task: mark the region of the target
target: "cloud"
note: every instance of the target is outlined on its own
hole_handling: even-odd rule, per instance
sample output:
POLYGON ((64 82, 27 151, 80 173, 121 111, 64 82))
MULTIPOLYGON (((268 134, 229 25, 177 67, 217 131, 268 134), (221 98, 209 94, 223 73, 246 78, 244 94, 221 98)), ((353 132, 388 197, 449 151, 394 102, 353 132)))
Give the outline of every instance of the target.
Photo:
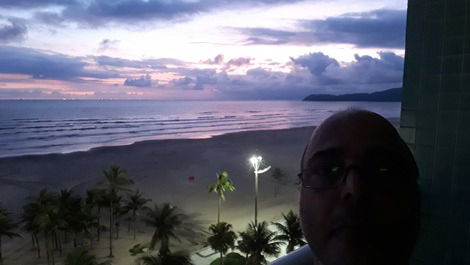
POLYGON ((49 25, 58 26, 64 26, 64 22, 67 20, 59 14, 54 12, 44 11, 39 11, 34 14, 34 17, 37 22, 38 22, 49 25))
POLYGON ((184 62, 176 59, 170 58, 149 59, 141 60, 132 60, 120 58, 105 56, 96 56, 92 57, 98 65, 103 66, 123 67, 138 68, 166 69, 166 65, 183 65, 184 62))
POLYGON ((308 68, 310 72, 314 75, 319 75, 325 72, 326 68, 331 65, 338 67, 339 63, 334 59, 328 56, 327 56, 320 52, 316 52, 318 53, 313 53, 296 58, 292 58, 292 61, 297 64, 302 66, 308 68))
POLYGON ((305 20, 299 21, 300 30, 296 31, 278 30, 266 28, 235 28, 247 36, 245 44, 252 45, 277 45, 282 44, 305 45, 309 45, 325 43, 337 43, 352 44, 358 47, 367 47, 396 48, 400 49, 404 48, 406 20, 406 10, 398 10, 383 9, 366 12, 356 13, 349 13, 336 17, 332 17, 322 20, 305 20))
POLYGON ((184 19, 201 13, 208 12, 218 9, 229 9, 244 7, 271 6, 281 4, 286 4, 301 0, 239 0, 235 1, 231 0, 198 0, 194 1, 180 0, 122 0, 118 1, 108 0, 91 0, 87 1, 59 0, 2 0, 0 3, 0 8, 21 9, 43 9, 47 7, 55 7, 60 11, 54 12, 48 12, 40 11, 37 17, 44 22, 51 21, 63 21, 75 22, 94 27, 103 26, 113 22, 124 23, 132 22, 137 23, 147 23, 154 20, 167 21, 167 20, 184 19))
POLYGON ((375 58, 370 56, 363 56, 355 55, 355 60, 341 65, 336 60, 321 53, 314 53, 295 58, 291 58, 295 65, 299 65, 309 70, 311 74, 311 81, 312 86, 317 87, 329 88, 334 93, 345 89, 349 92, 353 92, 358 90, 362 90, 384 88, 401 85, 403 73, 404 58, 391 52, 378 52, 379 58, 375 58))
POLYGON ((224 61, 224 55, 222 54, 218 54, 218 55, 213 58, 215 59, 209 59, 203 62, 203 63, 210 64, 222 64, 224 61))
POLYGON ((246 57, 233 58, 226 62, 223 60, 225 59, 223 54, 218 54, 218 55, 213 58, 214 59, 209 59, 201 62, 205 64, 216 65, 224 66, 221 69, 225 71, 233 69, 238 67, 251 65, 251 63, 254 58, 246 57))
POLYGON ((240 67, 241 66, 246 65, 250 65, 251 63, 252 58, 244 57, 240 57, 238 58, 232 59, 228 61, 226 65, 227 67, 234 66, 240 67))
POLYGON ((33 49, 8 46, 0 46, 0 73, 21 74, 31 75, 34 78, 48 79, 65 80, 69 80, 76 79, 80 77, 105 78, 117 77, 119 75, 109 72, 91 71, 84 68, 89 65, 80 57, 72 57, 60 54, 42 52, 33 49))
POLYGON ((340 63, 335 59, 322 53, 313 53, 293 58, 290 72, 274 71, 268 68, 257 67, 249 69, 245 74, 229 74, 224 71, 218 71, 206 69, 179 69, 177 73, 184 76, 173 80, 165 88, 169 89, 194 90, 216 90, 218 97, 228 99, 299 99, 313 93, 329 93, 334 94, 364 92, 370 92, 400 86, 402 81, 404 58, 391 52, 379 52, 378 58, 356 55, 354 61, 340 63))
POLYGON ((113 47, 119 43, 119 41, 117 40, 103 39, 99 44, 98 52, 99 51, 104 51, 112 49, 115 49, 115 47, 113 47))
POLYGON ((40 7, 46 7, 56 5, 63 6, 67 6, 74 5, 78 3, 78 1, 72 0, 39 0, 41 1, 35 0, 4 0, 0 1, 0 7, 7 8, 21 8, 28 9, 40 7))
POLYGON ((27 28, 26 26, 21 20, 17 19, 10 18, 6 20, 9 22, 5 25, 1 25, 0 23, 0 42, 7 42, 20 41, 24 39, 27 33, 27 28))
POLYGON ((145 87, 151 87, 152 85, 152 80, 150 76, 150 75, 147 74, 147 75, 136 78, 135 79, 131 78, 127 78, 124 83, 125 86, 145 87))

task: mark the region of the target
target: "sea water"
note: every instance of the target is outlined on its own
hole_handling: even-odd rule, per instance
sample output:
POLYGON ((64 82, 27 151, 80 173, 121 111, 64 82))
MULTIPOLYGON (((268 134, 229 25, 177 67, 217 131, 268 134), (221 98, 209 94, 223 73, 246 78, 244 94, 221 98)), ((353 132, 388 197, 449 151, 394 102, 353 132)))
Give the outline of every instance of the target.
POLYGON ((125 145, 144 140, 187 138, 204 138, 227 133, 252 130, 270 130, 318 125, 324 119, 336 111, 351 107, 371 110, 389 118, 400 117, 400 102, 314 102, 292 101, 134 101, 124 100, 94 101, 64 100, 46 101, 8 100, 0 102, 0 157, 5 157, 36 154, 63 153, 88 150, 95 147, 106 146, 125 145))

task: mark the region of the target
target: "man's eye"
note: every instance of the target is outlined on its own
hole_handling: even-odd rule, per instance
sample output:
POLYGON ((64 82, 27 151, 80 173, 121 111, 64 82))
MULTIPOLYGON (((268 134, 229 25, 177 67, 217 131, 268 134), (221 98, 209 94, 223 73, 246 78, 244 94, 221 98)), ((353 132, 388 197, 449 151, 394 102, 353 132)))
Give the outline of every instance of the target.
POLYGON ((332 166, 334 167, 330 167, 330 171, 331 173, 335 173, 339 172, 340 167, 338 166, 332 166))
POLYGON ((329 166, 331 165, 326 165, 318 168, 317 172, 318 174, 323 176, 327 176, 331 177, 332 176, 336 176, 341 173, 341 167, 338 165, 329 166))

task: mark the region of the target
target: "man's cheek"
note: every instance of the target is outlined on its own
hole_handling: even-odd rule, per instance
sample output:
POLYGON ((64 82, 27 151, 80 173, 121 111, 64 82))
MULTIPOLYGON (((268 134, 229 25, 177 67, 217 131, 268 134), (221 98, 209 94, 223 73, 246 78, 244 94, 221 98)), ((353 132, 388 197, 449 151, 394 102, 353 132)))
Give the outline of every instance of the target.
POLYGON ((318 202, 319 201, 312 200, 311 196, 304 196, 301 200, 300 214, 301 218, 301 223, 303 231, 307 239, 311 241, 314 240, 316 241, 319 240, 325 236, 328 230, 326 226, 328 222, 327 223, 327 218, 326 213, 323 208, 318 202))

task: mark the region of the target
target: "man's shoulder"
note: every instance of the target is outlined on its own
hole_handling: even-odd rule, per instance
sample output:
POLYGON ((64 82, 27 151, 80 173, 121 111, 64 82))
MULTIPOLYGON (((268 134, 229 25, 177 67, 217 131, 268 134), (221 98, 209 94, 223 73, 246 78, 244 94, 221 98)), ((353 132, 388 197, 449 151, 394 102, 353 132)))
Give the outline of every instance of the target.
POLYGON ((309 246, 307 245, 306 245, 292 252, 287 255, 280 258, 270 264, 271 265, 313 265, 314 263, 314 257, 312 252, 309 246))

